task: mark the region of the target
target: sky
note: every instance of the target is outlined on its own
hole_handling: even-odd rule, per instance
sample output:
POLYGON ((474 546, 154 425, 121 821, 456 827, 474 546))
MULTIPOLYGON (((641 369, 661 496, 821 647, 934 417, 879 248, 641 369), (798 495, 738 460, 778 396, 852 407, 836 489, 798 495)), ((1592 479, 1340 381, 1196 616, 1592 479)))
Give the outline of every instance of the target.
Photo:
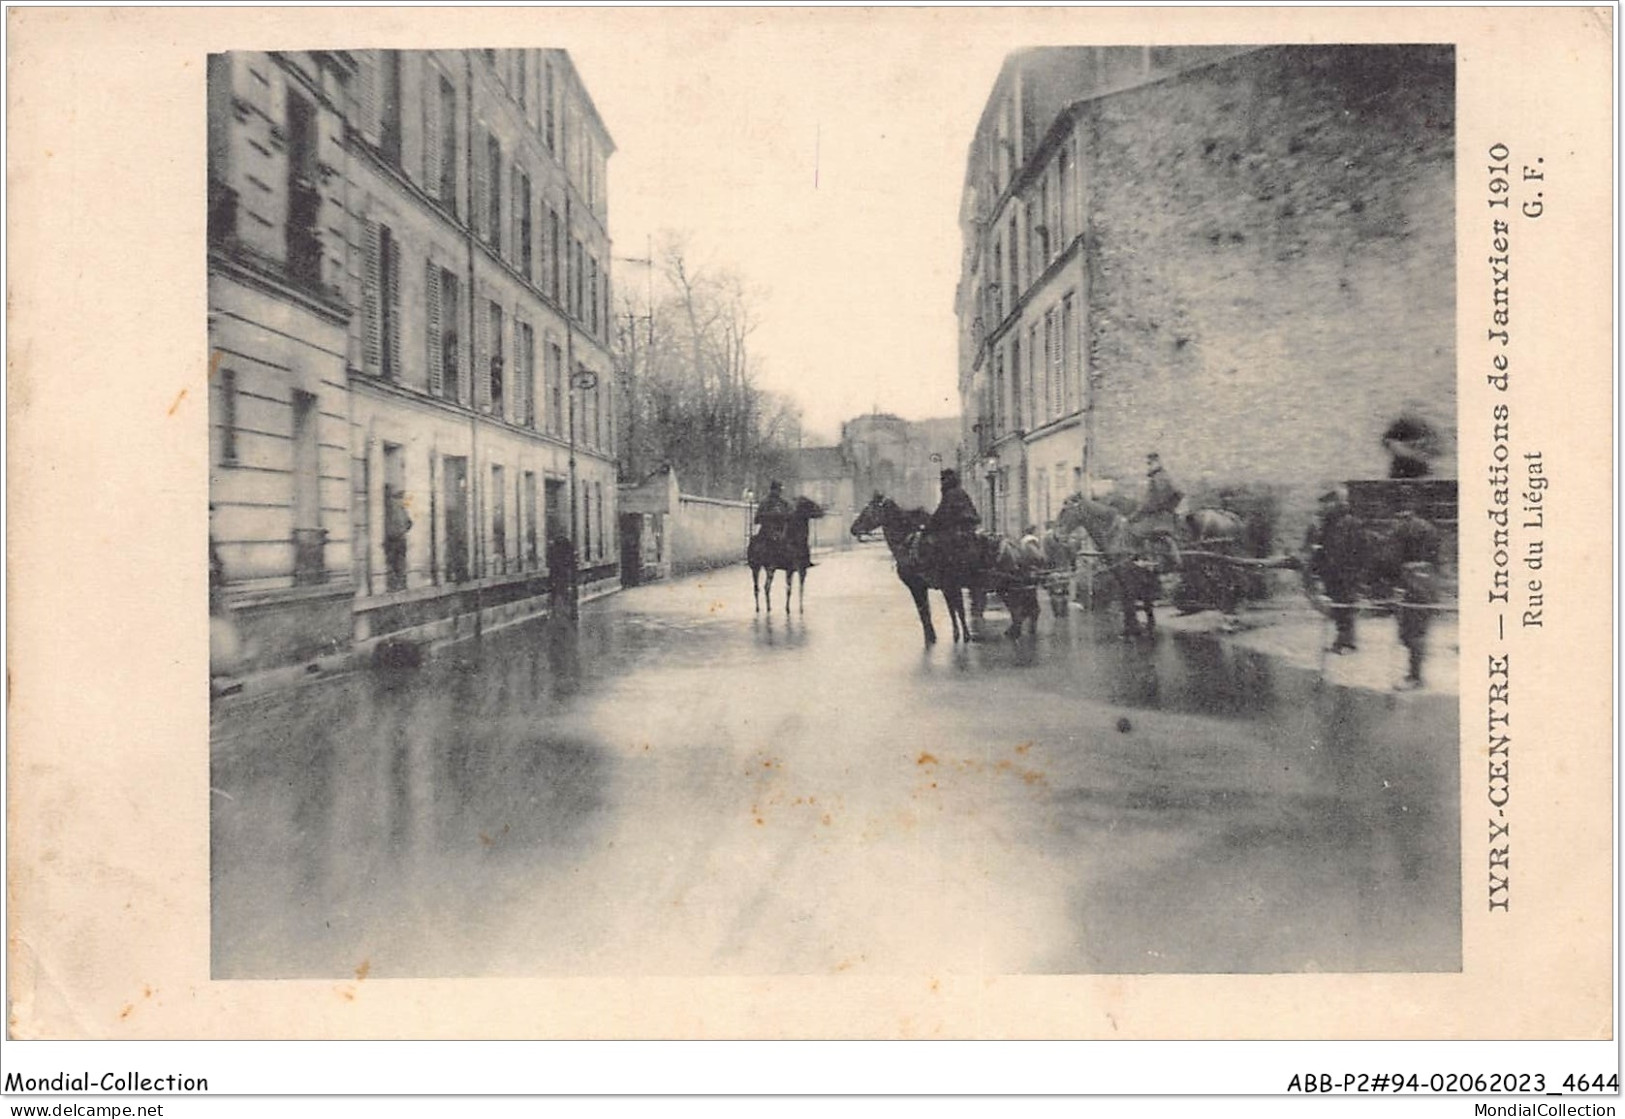
MULTIPOLYGON (((618 149, 609 162, 610 229, 616 257, 642 257, 666 229, 684 234, 698 262, 733 269, 758 291, 759 327, 752 340, 762 387, 791 396, 803 409, 808 443, 837 438, 841 421, 875 409, 917 419, 957 414, 957 327, 953 304, 961 250, 958 214, 968 144, 1009 45, 981 36, 943 35, 933 20, 878 24, 872 11, 825 9, 770 17, 759 12, 691 25, 661 12, 630 36, 569 46, 570 53, 618 149)), ((613 273, 618 292, 645 287, 645 270, 621 260, 613 273)))

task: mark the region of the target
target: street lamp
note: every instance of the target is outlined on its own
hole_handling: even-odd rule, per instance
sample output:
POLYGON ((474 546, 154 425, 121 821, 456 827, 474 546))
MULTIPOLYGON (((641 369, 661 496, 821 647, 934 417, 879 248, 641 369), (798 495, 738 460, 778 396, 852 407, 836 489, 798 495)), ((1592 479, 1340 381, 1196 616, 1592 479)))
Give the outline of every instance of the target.
POLYGON ((569 447, 570 503, 571 507, 570 528, 570 539, 572 551, 572 562, 570 576, 569 606, 572 622, 579 617, 579 571, 581 558, 579 544, 578 517, 578 492, 576 446, 576 391, 591 391, 599 383, 597 374, 585 368, 578 368, 570 377, 571 387, 568 429, 569 447))

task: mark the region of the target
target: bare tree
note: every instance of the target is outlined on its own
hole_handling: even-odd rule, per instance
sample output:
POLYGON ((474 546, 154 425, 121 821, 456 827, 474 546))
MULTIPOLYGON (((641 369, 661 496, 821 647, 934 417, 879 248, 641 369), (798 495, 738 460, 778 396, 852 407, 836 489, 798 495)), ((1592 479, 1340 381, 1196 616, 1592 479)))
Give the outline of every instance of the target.
POLYGON ((621 370, 623 391, 616 396, 623 442, 622 466, 629 476, 668 462, 675 467, 685 490, 718 497, 737 497, 746 489, 761 490, 768 476, 785 477, 792 471, 799 433, 800 410, 790 401, 757 388, 758 365, 749 343, 759 324, 753 290, 737 273, 696 263, 684 239, 669 234, 662 238, 656 261, 664 285, 641 316, 627 294, 617 334, 617 368, 621 370))

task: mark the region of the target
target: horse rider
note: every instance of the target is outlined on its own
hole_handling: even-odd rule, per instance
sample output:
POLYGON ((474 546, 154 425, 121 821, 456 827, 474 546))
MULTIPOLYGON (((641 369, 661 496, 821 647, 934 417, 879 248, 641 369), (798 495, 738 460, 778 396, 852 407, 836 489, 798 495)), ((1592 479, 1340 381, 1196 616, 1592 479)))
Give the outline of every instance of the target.
POLYGON ((1356 650, 1355 631, 1356 609, 1353 603, 1358 594, 1365 564, 1363 526, 1347 504, 1340 489, 1335 487, 1322 494, 1317 522, 1310 529, 1308 543, 1310 551, 1309 569, 1320 581, 1332 604, 1328 611, 1336 627, 1336 636, 1328 651, 1338 655, 1356 650))
POLYGON ((976 530, 980 522, 980 517, 969 494, 962 488, 958 474, 953 468, 942 469, 940 476, 941 496, 938 506, 928 519, 922 534, 940 557, 970 557, 976 530))
POLYGON ((1147 455, 1147 472, 1145 498, 1136 516, 1143 518, 1170 516, 1174 513, 1183 497, 1162 465, 1159 454, 1154 451, 1147 455))
POLYGON ((1422 668, 1426 653, 1426 638, 1431 616, 1430 607, 1438 601, 1437 574, 1440 549, 1440 539, 1437 529, 1417 512, 1418 495, 1408 488, 1401 500, 1400 514, 1392 533, 1401 566, 1401 599, 1396 612, 1399 639, 1408 651, 1408 673, 1396 687, 1403 691, 1423 687, 1422 668))
POLYGON ((762 527, 762 531, 776 539, 784 539, 792 508, 783 496, 781 483, 777 480, 772 480, 768 493, 759 504, 754 521, 762 527))

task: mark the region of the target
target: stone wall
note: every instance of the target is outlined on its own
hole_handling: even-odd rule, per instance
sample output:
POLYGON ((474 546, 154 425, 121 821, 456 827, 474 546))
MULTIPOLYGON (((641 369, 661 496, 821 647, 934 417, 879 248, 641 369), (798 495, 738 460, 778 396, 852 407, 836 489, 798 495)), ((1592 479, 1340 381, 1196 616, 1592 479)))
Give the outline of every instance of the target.
POLYGON ((1318 487, 1330 480, 1385 476, 1388 463, 1378 440, 1388 422, 1407 407, 1428 417, 1448 436, 1438 473, 1455 474, 1454 59, 1451 47, 1273 47, 1090 102, 1079 123, 1088 232, 1088 368, 1095 385, 1092 474, 1132 490, 1140 485, 1146 452, 1154 448, 1186 491, 1242 483, 1278 490, 1284 502, 1279 540, 1299 536, 1318 487))
POLYGON ((753 514, 753 508, 746 503, 682 495, 667 527, 667 547, 674 575, 682 572, 743 562, 753 514))

